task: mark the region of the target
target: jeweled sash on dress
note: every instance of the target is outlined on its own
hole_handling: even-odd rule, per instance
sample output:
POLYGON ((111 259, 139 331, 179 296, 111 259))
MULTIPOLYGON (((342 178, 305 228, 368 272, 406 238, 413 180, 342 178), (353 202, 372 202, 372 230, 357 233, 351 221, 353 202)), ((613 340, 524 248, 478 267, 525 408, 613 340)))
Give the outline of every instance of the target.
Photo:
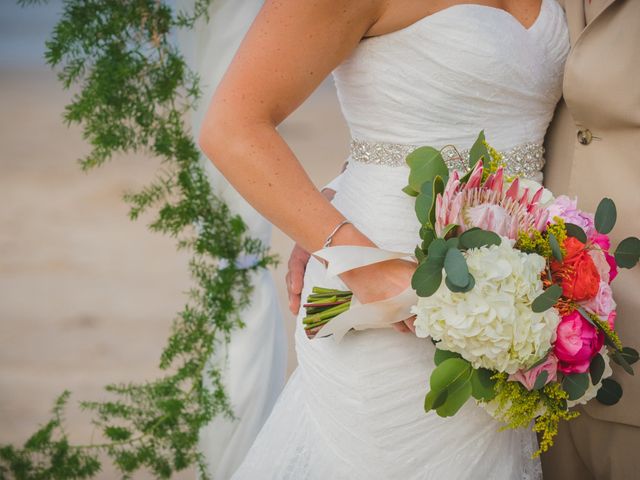
MULTIPOLYGON (((358 162, 396 167, 406 166, 406 157, 414 150, 420 147, 420 145, 413 145, 379 142, 357 139, 352 139, 350 146, 351 159, 358 162)), ((540 144, 528 142, 516 146, 508 150, 499 152, 503 159, 506 175, 533 178, 537 176, 544 166, 544 147, 540 144)), ((450 170, 467 171, 470 149, 458 151, 452 144, 442 148, 442 154, 445 161, 450 170)))

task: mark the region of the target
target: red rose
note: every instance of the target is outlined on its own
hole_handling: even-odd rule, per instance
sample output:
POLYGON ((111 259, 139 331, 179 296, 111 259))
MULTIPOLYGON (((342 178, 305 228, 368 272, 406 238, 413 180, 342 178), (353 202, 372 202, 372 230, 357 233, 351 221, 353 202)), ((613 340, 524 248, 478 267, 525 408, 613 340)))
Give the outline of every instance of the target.
POLYGON ((564 241, 563 245, 566 250, 566 254, 564 259, 561 263, 555 260, 551 262, 551 268, 554 280, 560 283, 562 287, 564 296, 570 300, 579 301, 589 300, 597 295, 599 289, 600 277, 596 266, 588 252, 585 248, 585 244, 573 237, 569 237, 564 241))

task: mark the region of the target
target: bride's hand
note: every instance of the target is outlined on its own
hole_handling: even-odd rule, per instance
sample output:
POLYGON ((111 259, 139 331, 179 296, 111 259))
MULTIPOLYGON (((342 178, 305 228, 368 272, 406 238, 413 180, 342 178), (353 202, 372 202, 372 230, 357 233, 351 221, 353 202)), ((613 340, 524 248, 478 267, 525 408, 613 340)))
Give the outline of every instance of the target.
MULTIPOLYGON (((362 304, 369 303, 390 298, 402 292, 410 285, 412 276, 416 268, 416 263, 400 259, 395 259, 359 268, 340 274, 341 278, 362 304)), ((391 325, 399 332, 415 332, 414 325, 415 315, 391 325)))

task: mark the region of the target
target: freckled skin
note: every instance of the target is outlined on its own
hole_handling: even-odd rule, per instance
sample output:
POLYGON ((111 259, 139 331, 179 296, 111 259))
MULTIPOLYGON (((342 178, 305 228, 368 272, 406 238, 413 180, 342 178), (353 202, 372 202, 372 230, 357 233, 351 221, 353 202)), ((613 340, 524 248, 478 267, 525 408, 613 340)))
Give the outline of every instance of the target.
MULTIPOLYGON (((203 151, 248 202, 307 251, 320 249, 327 236, 344 218, 315 187, 289 147, 275 128, 310 95, 330 72, 346 58, 364 37, 381 35, 403 28, 428 15, 460 3, 474 3, 506 10, 525 26, 534 22, 541 0, 480 0, 474 1, 426 0, 266 0, 214 94, 200 132, 200 145, 203 151)), ((406 288, 415 267, 413 263, 401 260, 394 260, 346 272, 340 276, 362 301, 369 302, 393 296, 406 288)), ((371 241, 352 225, 346 224, 334 237, 333 244, 374 246, 371 241)))

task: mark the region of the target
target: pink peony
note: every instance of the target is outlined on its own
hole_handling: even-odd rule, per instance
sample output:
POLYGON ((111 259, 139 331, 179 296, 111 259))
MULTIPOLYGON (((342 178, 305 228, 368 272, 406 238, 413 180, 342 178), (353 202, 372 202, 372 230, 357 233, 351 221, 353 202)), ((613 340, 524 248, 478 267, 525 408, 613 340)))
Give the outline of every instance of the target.
POLYGON ((607 262, 608 263, 610 268, 609 275, 609 282, 611 282, 615 279, 618 274, 618 269, 616 261, 614 256, 609 254, 610 253, 605 253, 605 257, 607 262))
POLYGON ((600 350, 604 342, 604 335, 580 315, 577 310, 562 318, 557 328, 557 336, 554 348, 554 352, 559 361, 558 366, 558 370, 565 374, 580 373, 584 373, 589 369, 590 361, 600 350))
POLYGON ((539 365, 528 370, 521 370, 509 376, 509 381, 519 381, 527 390, 531 391, 533 388, 537 379, 541 372, 546 371, 548 375, 545 385, 550 382, 557 380, 557 374, 558 360, 554 354, 550 353, 545 361, 539 365))
POLYGON ((565 195, 561 195, 554 200, 548 207, 549 217, 552 221, 555 216, 562 218, 565 222, 574 224, 580 226, 585 232, 587 237, 591 237, 595 231, 593 214, 581 211, 577 207, 577 199, 571 199, 565 195))
POLYGON ((608 317, 611 312, 615 310, 616 306, 616 303, 613 298, 612 289, 606 281, 601 281, 597 295, 593 298, 582 304, 588 310, 602 317, 608 317))
POLYGON ((590 242, 594 244, 599 246, 602 250, 607 251, 610 249, 610 240, 608 236, 600 233, 594 230, 589 238, 590 242))

